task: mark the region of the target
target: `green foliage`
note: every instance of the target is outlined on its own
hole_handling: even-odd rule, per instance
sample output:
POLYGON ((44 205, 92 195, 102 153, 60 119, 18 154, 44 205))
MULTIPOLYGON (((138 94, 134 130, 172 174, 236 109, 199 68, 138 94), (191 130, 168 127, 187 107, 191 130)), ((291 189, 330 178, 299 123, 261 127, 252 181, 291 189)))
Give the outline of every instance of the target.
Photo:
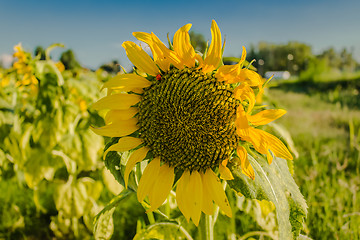
MULTIPOLYGON (((124 184, 123 176, 126 163, 131 152, 123 153, 109 152, 105 160, 100 159, 105 139, 92 133, 88 126, 102 126, 104 122, 101 116, 94 112, 89 107, 95 100, 100 98, 99 90, 102 83, 111 77, 118 69, 115 62, 95 72, 83 69, 76 60, 71 50, 64 52, 59 63, 50 60, 50 50, 55 47, 64 47, 59 44, 54 44, 45 50, 38 49, 39 56, 34 58, 27 52, 24 66, 33 79, 29 82, 21 72, 14 68, 5 71, 1 70, 0 109, 0 191, 6 193, 0 196, 0 238, 21 239, 29 238, 40 239, 130 239, 168 238, 180 239, 200 236, 196 227, 191 222, 187 223, 177 208, 175 194, 171 193, 164 205, 154 213, 144 213, 148 206, 146 200, 141 204, 137 202, 135 191, 146 162, 136 165, 136 172, 130 173, 128 190, 124 190, 119 194, 122 188, 115 184, 124 184), (104 165, 108 168, 113 176, 105 176, 104 165), (104 69, 109 71, 104 75, 104 69)), ((245 181, 248 187, 245 197, 270 200, 275 202, 278 222, 282 224, 286 220, 291 222, 279 226, 280 236, 289 236, 288 232, 292 230, 297 236, 305 210, 289 172, 282 160, 275 159, 280 165, 273 164, 270 166, 260 160, 261 165, 255 167, 257 180, 248 183, 237 167, 235 174, 237 182, 245 181), (272 194, 264 185, 273 187, 274 182, 283 184, 276 187, 276 194, 272 194), (272 182, 267 182, 263 171, 270 173, 272 182), (287 204, 279 207, 279 203, 287 204), (275 197, 282 200, 276 201, 275 197)), ((216 239, 225 239, 239 235, 246 239, 248 231, 253 231, 254 236, 276 237, 277 226, 272 206, 269 202, 247 199, 237 196, 228 188, 227 192, 235 216, 230 219, 216 209, 213 221, 216 239)), ((191 33, 196 41, 196 49, 202 51, 206 47, 206 43, 200 34, 191 33)), ((119 139, 105 138, 107 142, 105 150, 119 139)), ((353 123, 353 132, 357 131, 357 123, 353 123)), ((284 139, 291 139, 283 132, 284 139)), ((251 158, 252 164, 259 164, 251 158)))
POLYGON ((358 98, 355 94, 359 89, 359 80, 342 80, 322 82, 282 84, 276 89, 270 89, 270 98, 279 103, 278 105, 288 110, 286 117, 278 120, 290 131, 299 152, 299 158, 293 162, 296 170, 294 177, 306 199, 309 206, 309 210, 304 229, 305 233, 314 239, 358 239, 359 233, 360 218, 356 213, 360 206, 360 199, 357 192, 360 182, 359 178, 360 160, 360 115, 358 98))
POLYGON ((279 239, 291 239, 298 236, 300 232, 302 222, 307 213, 307 208, 306 203, 288 169, 286 160, 274 157, 273 163, 269 165, 265 159, 261 157, 257 157, 256 159, 249 155, 248 157, 250 162, 254 169, 255 175, 255 180, 251 180, 241 172, 241 167, 234 164, 230 167, 235 179, 228 182, 229 186, 246 197, 261 200, 265 200, 273 202, 276 208, 276 213, 279 229, 279 239))
POLYGON ((81 67, 78 61, 76 60, 75 55, 72 50, 68 50, 64 52, 63 52, 60 58, 60 60, 63 64, 64 65, 66 70, 75 70, 81 67))
POLYGON ((92 234, 93 225, 92 219, 102 206, 101 195, 105 190, 101 175, 103 167, 100 161, 100 156, 103 143, 103 138, 93 133, 89 128, 90 124, 102 124, 103 120, 96 114, 88 110, 88 106, 94 102, 99 96, 98 90, 101 84, 94 73, 79 69, 75 72, 65 71, 48 57, 51 48, 61 45, 56 44, 45 50, 46 60, 41 60, 41 56, 33 59, 29 53, 19 51, 18 54, 24 54, 28 56, 22 65, 29 73, 33 74, 32 82, 24 82, 21 71, 7 71, 4 76, 9 80, 0 91, 0 130, 1 134, 0 149, 0 178, 6 181, 15 183, 20 188, 6 188, 9 195, 13 195, 13 190, 27 195, 27 203, 0 198, 0 205, 12 209, 2 216, 7 218, 0 222, 0 233, 10 232, 7 236, 14 234, 21 233, 41 239, 49 239, 51 235, 61 239, 89 239, 92 234), (41 218, 33 223, 31 219, 37 217, 41 218), (28 205, 32 206, 30 211, 25 211, 28 205), (34 227, 29 234, 27 230, 34 227))
POLYGON ((191 44, 195 50, 199 52, 204 53, 207 46, 207 43, 204 36, 200 33, 197 33, 193 31, 190 31, 189 36, 190 34, 191 44))
POLYGON ((248 60, 256 59, 254 66, 259 70, 259 74, 263 75, 267 71, 284 71, 286 70, 293 74, 297 74, 307 68, 307 60, 313 56, 310 46, 306 44, 297 42, 289 42, 286 44, 274 44, 263 42, 259 42, 256 50, 253 46, 250 50, 249 48, 248 60), (262 61, 258 60, 262 59, 262 61))

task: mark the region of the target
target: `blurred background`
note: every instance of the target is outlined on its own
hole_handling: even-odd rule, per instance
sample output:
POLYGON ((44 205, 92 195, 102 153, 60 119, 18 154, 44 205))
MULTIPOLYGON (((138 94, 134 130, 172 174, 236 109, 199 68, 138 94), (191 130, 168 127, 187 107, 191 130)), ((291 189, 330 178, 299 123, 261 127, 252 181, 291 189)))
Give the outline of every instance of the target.
MULTIPOLYGON (((359 239, 360 211, 360 30, 360 1, 353 0, 335 1, 227 1, 221 3, 217 1, 135 1, 24 1, 0 1, 0 235, 0 239, 91 239, 95 237, 93 218, 122 188, 106 169, 101 159, 105 139, 92 133, 88 126, 103 124, 102 116, 91 109, 91 104, 106 93, 99 91, 103 83, 124 69, 129 71, 133 68, 120 44, 128 40, 139 43, 131 34, 135 31, 153 32, 166 44, 168 33, 171 40, 176 30, 187 23, 193 24, 190 34, 193 46, 202 52, 211 38, 210 30, 211 20, 216 19, 225 40, 224 64, 234 64, 241 55, 242 46, 246 47, 248 60, 264 78, 274 77, 267 85, 263 96, 257 99, 259 103, 288 110, 287 114, 276 122, 275 131, 285 139, 294 154, 293 175, 309 206, 309 212, 302 233, 314 239, 359 239)), ((114 213, 113 239, 132 239, 146 217, 142 206, 131 196, 117 207, 114 213)), ((269 233, 277 230, 273 214, 254 202, 239 203, 236 219, 242 225, 235 230, 239 236, 247 232, 260 230, 269 233)), ((226 239, 226 218, 216 224, 216 239, 226 239)), ((146 51, 151 51, 143 44, 146 51)))

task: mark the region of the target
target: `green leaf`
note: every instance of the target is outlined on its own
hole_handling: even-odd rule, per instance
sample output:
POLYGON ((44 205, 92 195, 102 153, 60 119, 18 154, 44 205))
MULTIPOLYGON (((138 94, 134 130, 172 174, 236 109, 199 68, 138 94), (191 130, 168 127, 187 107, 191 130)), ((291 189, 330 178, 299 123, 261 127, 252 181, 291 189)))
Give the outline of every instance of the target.
MULTIPOLYGON (((122 153, 122 155, 119 155, 119 153, 115 151, 110 151, 106 156, 105 161, 105 165, 110 171, 118 182, 122 185, 125 186, 124 177, 125 166, 121 163, 126 161, 123 159, 128 157, 128 152, 122 153)), ((131 172, 129 178, 128 185, 128 189, 136 192, 137 188, 134 172, 131 172)), ((112 138, 106 145, 104 149, 105 152, 111 145, 117 143, 119 138, 112 138)))
POLYGON ((116 208, 120 203, 120 202, 128 196, 128 195, 133 192, 126 190, 124 190, 117 196, 111 200, 110 204, 107 205, 94 219, 94 231, 93 229, 95 239, 110 239, 113 233, 114 229, 113 218, 113 214, 116 208))
POLYGON ((255 180, 252 180, 246 176, 241 172, 241 166, 234 162, 230 162, 229 166, 235 179, 227 182, 231 188, 249 198, 261 200, 267 200, 273 202, 276 208, 276 212, 279 229, 279 239, 291 239, 295 238, 299 235, 303 220, 307 213, 307 206, 305 201, 289 171, 286 160, 274 157, 273 161, 271 165, 262 157, 258 157, 256 160, 248 154, 248 158, 255 172, 255 180))
POLYGON ((137 240, 158 239, 167 239, 169 240, 184 239, 184 237, 189 240, 192 240, 192 238, 188 232, 181 226, 175 223, 169 222, 163 222, 161 223, 157 223, 150 225, 145 229, 144 229, 137 233, 133 239, 133 240, 137 240))
POLYGON ((37 61, 36 64, 37 77, 44 81, 48 81, 49 75, 50 74, 54 74, 56 77, 57 84, 58 86, 62 86, 64 84, 64 80, 61 73, 52 60, 44 60, 42 61, 37 61))
POLYGON ((89 211, 94 203, 99 197, 103 188, 101 181, 96 181, 92 179, 87 177, 79 178, 74 178, 71 174, 67 182, 62 184, 58 184, 55 189, 54 195, 54 199, 57 211, 63 211, 64 217, 70 218, 73 217, 79 218, 89 211))
POLYGON ((45 53, 46 59, 49 60, 50 60, 50 53, 54 48, 59 47, 63 48, 66 46, 63 44, 59 43, 55 43, 46 48, 45 53))

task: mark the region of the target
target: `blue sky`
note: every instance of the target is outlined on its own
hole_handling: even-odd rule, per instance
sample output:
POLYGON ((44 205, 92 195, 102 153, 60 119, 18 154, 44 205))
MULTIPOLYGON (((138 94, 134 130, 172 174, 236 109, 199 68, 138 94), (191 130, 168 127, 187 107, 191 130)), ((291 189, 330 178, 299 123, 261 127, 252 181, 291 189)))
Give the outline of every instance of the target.
MULTIPOLYGON (((274 43, 285 43, 292 40, 306 43, 312 45, 314 53, 319 53, 326 48, 333 47, 339 50, 345 47, 352 51, 356 59, 360 62, 360 0, 321 0, 267 1, 263 0, 255 1, 195 1, 142 1, 138 0, 132 1, 47 1, 43 0, 35 1, 16 0, 8 1, 0 0, 0 55, 12 53, 13 46, 21 42, 25 49, 32 51, 36 45, 46 46, 58 42, 63 43, 68 48, 73 49, 81 64, 88 67, 95 68, 101 64, 116 59, 126 67, 131 66, 121 46, 122 42, 129 40, 136 41, 131 33, 135 31, 155 32, 165 43, 167 32, 172 36, 177 29, 188 22, 193 24, 192 30, 204 34, 207 40, 211 40, 210 27, 212 18, 216 20, 222 33, 226 38, 225 56, 240 56, 242 44, 247 47, 260 41, 266 41, 274 43)), ((58 57, 60 50, 54 51, 54 58, 58 57)))

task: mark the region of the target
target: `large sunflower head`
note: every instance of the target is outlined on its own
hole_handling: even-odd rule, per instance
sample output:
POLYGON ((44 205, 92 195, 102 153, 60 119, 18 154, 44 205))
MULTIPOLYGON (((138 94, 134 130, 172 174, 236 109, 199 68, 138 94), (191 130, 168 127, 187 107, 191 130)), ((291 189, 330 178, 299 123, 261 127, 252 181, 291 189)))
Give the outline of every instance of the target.
POLYGON ((153 53, 151 58, 139 45, 129 41, 122 43, 128 57, 135 66, 134 73, 116 75, 103 86, 108 89, 108 95, 94 104, 94 108, 99 110, 106 109, 105 126, 92 129, 98 134, 110 137, 120 137, 119 141, 106 150, 105 157, 108 151, 132 152, 127 162, 124 177, 127 186, 129 174, 138 162, 148 159, 148 164, 143 173, 138 186, 138 200, 143 201, 147 196, 151 207, 150 211, 157 209, 165 200, 172 188, 176 185, 176 199, 179 208, 187 220, 191 218, 197 226, 201 213, 212 214, 214 201, 228 216, 232 215, 227 198, 216 173, 220 173, 221 178, 230 181, 233 177, 226 164, 235 156, 240 159, 243 173, 253 179, 254 172, 247 158, 247 153, 243 145, 245 141, 260 153, 267 155, 270 163, 273 155, 292 159, 291 155, 282 142, 272 135, 254 127, 263 125, 283 115, 285 110, 267 110, 251 115, 255 102, 254 89, 262 89, 263 82, 261 77, 253 71, 243 67, 246 55, 245 47, 239 64, 222 66, 222 56, 223 44, 220 31, 214 20, 211 27, 212 41, 204 56, 196 52, 190 42, 189 32, 191 23, 181 27, 174 35, 172 46, 166 47, 154 33, 134 32, 134 36, 148 45, 153 53), (182 176, 174 183, 176 171, 182 176))

